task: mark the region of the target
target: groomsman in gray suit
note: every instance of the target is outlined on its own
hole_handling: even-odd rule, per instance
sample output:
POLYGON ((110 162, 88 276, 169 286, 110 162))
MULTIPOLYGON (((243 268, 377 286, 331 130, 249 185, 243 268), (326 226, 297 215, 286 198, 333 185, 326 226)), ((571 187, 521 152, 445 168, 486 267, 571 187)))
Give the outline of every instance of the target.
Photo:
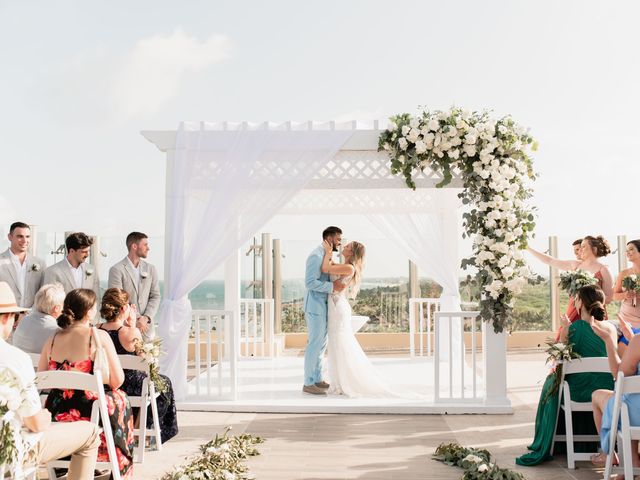
POLYGON ((45 261, 28 253, 28 249, 31 239, 31 231, 28 224, 21 222, 14 222, 10 227, 8 238, 10 245, 8 249, 0 255, 0 280, 8 283, 15 296, 20 307, 31 308, 34 302, 35 294, 43 284, 43 276, 46 265, 45 261))
POLYGON ((124 290, 129 294, 130 302, 136 306, 138 314, 136 325, 142 333, 144 340, 148 341, 154 338, 155 334, 154 318, 158 310, 160 302, 160 294, 157 271, 155 267, 146 261, 149 250, 148 236, 140 232, 131 232, 126 239, 128 254, 125 258, 110 268, 109 273, 108 288, 119 288, 124 290))
POLYGON ((79 288, 91 289, 96 293, 99 304, 101 299, 98 272, 94 270, 93 266, 86 263, 93 241, 87 234, 80 232, 76 232, 71 234, 66 238, 65 242, 67 253, 66 257, 62 260, 51 266, 46 269, 44 275, 44 283, 48 284, 57 282, 62 284, 66 295, 72 290, 79 288))

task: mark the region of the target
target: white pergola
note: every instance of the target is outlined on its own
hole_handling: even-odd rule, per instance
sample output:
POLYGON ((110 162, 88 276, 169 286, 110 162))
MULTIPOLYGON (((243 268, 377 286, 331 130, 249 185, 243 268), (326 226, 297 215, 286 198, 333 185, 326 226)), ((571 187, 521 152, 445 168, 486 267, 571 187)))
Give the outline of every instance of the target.
MULTIPOLYGON (((228 216, 236 230, 246 227, 245 235, 233 236, 234 245, 225 256, 193 276, 194 286, 222 262, 225 268, 225 308, 237 318, 240 310, 240 247, 275 214, 309 214, 332 213, 349 204, 352 212, 370 216, 375 221, 379 213, 405 215, 437 212, 439 240, 455 250, 447 260, 449 270, 454 272, 456 292, 449 292, 458 303, 457 281, 459 265, 457 250, 460 234, 458 226, 456 189, 463 188, 461 177, 454 172, 454 179, 443 189, 435 189, 443 177, 428 169, 416 176, 416 191, 408 189, 403 179, 391 173, 387 154, 377 151, 380 131, 377 122, 364 127, 353 121, 345 125, 289 122, 279 124, 217 123, 181 124, 178 130, 143 131, 142 135, 166 155, 166 187, 165 270, 163 312, 161 319, 160 332, 170 336, 181 330, 166 343, 178 349, 175 354, 163 366, 179 389, 182 369, 186 375, 186 353, 178 348, 178 342, 185 342, 184 323, 190 307, 184 303, 184 284, 178 299, 170 297, 176 282, 184 283, 174 269, 183 268, 190 245, 189 232, 201 231, 189 223, 208 221, 207 211, 226 216, 224 201, 216 198, 207 188, 222 189, 230 187, 219 180, 226 175, 237 181, 243 167, 251 172, 238 187, 247 189, 242 195, 250 202, 255 188, 264 188, 264 199, 273 203, 265 207, 256 199, 258 208, 271 208, 259 222, 246 212, 228 216), (288 176, 297 177, 298 184, 291 186, 286 184, 288 176), (249 167, 238 164, 248 157, 253 158, 249 167), (308 142, 312 158, 304 150, 308 142), (183 184, 175 182, 175 176, 182 177, 183 184), (184 358, 177 370, 172 368, 184 358), (260 146, 250 148, 251 142, 260 146)), ((492 328, 486 328, 483 340, 485 382, 484 411, 506 412, 511 409, 506 392, 506 333, 495 334, 492 328)), ((404 245, 408 255, 426 275, 438 280, 438 276, 421 262, 425 257, 420 244, 404 245)), ((391 240, 404 241, 392 227, 388 233, 391 240)), ((231 199, 229 208, 242 210, 242 202, 231 199)), ((201 242, 204 247, 217 248, 214 240, 201 242)), ((379 220, 377 225, 381 230, 388 226, 379 220)))

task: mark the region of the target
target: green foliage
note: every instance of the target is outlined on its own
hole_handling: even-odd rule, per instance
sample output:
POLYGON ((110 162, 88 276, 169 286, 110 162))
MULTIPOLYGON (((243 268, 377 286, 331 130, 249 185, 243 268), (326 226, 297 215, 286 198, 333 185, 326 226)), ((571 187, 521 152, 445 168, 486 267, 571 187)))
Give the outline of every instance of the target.
POLYGON ((464 470, 461 480, 524 480, 525 478, 522 474, 508 469, 498 467, 492 460, 492 456, 488 450, 484 449, 467 448, 455 443, 451 443, 447 444, 443 443, 438 446, 433 457, 434 460, 440 461, 448 465, 460 467, 464 470))
POLYGON ((255 445, 265 442, 261 437, 256 437, 246 434, 229 437, 228 433, 232 427, 228 427, 221 436, 216 435, 214 439, 200 446, 200 454, 191 458, 185 463, 177 467, 172 471, 162 476, 161 480, 246 480, 253 478, 249 473, 248 467, 241 462, 251 456, 256 456, 260 454, 255 445))

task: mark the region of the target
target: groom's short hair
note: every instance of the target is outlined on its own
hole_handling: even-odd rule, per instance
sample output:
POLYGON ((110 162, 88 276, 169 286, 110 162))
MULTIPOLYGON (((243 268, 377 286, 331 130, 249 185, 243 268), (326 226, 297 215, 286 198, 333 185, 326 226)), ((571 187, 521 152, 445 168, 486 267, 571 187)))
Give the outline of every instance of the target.
POLYGON ((324 230, 322 234, 322 238, 325 239, 331 236, 333 236, 337 234, 342 234, 342 230, 338 227, 334 226, 329 226, 324 230))
POLYGON ((137 244, 138 243, 142 240, 147 238, 149 237, 145 234, 141 232, 134 232, 136 231, 129 233, 126 239, 126 246, 128 250, 130 250, 133 244, 137 244))
POLYGON ((68 253, 71 249, 78 250, 92 246, 93 240, 89 236, 82 232, 73 232, 66 238, 65 243, 67 251, 68 253))

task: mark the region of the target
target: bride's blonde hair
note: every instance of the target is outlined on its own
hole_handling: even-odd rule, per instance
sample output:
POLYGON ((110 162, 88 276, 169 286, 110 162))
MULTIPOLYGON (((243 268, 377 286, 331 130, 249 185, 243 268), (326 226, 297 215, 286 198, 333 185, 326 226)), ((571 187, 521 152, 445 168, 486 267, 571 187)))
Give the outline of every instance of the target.
POLYGON ((354 275, 350 286, 349 293, 349 298, 355 298, 359 290, 362 278, 362 272, 364 265, 364 258, 366 250, 364 245, 356 241, 352 241, 351 246, 352 254, 347 263, 351 264, 354 268, 354 275))

